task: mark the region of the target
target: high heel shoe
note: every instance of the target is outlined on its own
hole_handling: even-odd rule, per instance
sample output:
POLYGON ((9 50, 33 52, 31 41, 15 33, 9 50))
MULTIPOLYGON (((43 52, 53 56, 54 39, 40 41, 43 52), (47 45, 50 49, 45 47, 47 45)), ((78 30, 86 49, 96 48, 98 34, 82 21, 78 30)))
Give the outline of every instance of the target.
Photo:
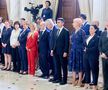
POLYGON ((8 68, 3 68, 5 67, 1 68, 1 70, 6 70, 8 68))
POLYGON ((29 72, 25 71, 24 70, 23 75, 27 75, 28 73, 29 72))
POLYGON ((23 74, 23 72, 24 71, 20 70, 19 74, 23 74))
POLYGON ((7 68, 6 71, 10 71, 11 70, 11 66, 10 68, 7 68))

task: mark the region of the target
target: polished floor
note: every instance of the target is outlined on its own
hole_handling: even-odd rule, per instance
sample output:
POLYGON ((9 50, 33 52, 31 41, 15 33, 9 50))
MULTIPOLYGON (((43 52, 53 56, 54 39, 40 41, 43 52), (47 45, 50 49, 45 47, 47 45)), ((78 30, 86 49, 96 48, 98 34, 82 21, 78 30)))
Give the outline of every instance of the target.
MULTIPOLYGON (((0 70, 0 90, 86 90, 83 88, 74 87, 70 84, 66 84, 68 85, 61 86, 58 84, 53 84, 49 82, 47 81, 49 80, 42 79, 35 76, 35 77, 28 75, 20 75, 16 73, 7 71, 4 71, 0 70)), ((99 90, 102 90, 102 88, 100 88, 102 85, 102 77, 100 73, 99 84, 99 90)), ((40 71, 37 71, 36 73, 37 75, 40 74, 40 71)), ((69 73, 70 76, 68 77, 71 77, 71 73, 69 73)), ((72 78, 69 78, 69 82, 71 79, 72 78)), ((91 89, 86 89, 89 90, 91 89)))

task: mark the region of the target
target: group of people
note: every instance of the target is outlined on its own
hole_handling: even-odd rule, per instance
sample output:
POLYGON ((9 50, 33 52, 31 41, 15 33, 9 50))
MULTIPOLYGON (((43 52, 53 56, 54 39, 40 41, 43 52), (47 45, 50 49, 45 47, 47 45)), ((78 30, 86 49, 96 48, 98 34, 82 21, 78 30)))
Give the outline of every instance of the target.
POLYGON ((43 74, 38 77, 50 80, 48 81, 54 83, 60 83, 58 84, 63 85, 67 84, 68 73, 68 69, 72 71, 72 85, 81 87, 83 83, 88 90, 89 86, 92 86, 93 90, 97 90, 98 81, 99 73, 99 55, 102 59, 103 73, 104 90, 108 90, 108 75, 107 77, 108 71, 107 69, 108 65, 108 22, 106 22, 105 29, 106 30, 100 30, 99 27, 99 22, 95 19, 90 25, 87 21, 87 18, 85 14, 81 14, 78 18, 73 19, 73 21, 72 25, 74 29, 73 29, 71 34, 70 34, 68 29, 64 27, 65 21, 63 18, 59 18, 55 21, 51 19, 52 17, 52 11, 49 7, 52 4, 48 1, 46 1, 46 6, 47 8, 44 9, 42 13, 42 17, 37 18, 35 23, 29 23, 23 18, 22 17, 21 22, 17 21, 16 20, 12 26, 11 22, 7 20, 3 23, 2 19, 4 18, 0 17, 0 37, 1 43, 0 47, 1 55, 1 60, 3 64, 4 62, 4 67, 1 69, 9 71, 12 70, 19 73, 24 75, 29 74, 34 76, 37 69, 38 67, 41 71, 42 73, 43 74), (51 75, 54 77, 49 79, 50 76, 51 75), (13 66, 12 64, 11 62, 13 62, 13 66), (46 17, 49 16, 51 17, 46 17))

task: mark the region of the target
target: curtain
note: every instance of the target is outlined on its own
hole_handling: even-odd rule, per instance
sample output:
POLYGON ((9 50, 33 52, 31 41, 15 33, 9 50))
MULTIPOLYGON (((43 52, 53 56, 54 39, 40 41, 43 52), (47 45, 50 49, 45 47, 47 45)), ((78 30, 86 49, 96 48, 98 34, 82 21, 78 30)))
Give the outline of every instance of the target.
POLYGON ((100 24, 100 28, 104 29, 103 28, 105 27, 105 23, 108 19, 108 7, 107 3, 108 5, 108 0, 79 0, 80 8, 81 13, 83 13, 87 14, 88 20, 90 22, 92 22, 94 20, 99 20, 100 24))
POLYGON ((88 21, 91 22, 92 21, 93 11, 93 0, 79 0, 80 12, 86 14, 87 16, 88 21))

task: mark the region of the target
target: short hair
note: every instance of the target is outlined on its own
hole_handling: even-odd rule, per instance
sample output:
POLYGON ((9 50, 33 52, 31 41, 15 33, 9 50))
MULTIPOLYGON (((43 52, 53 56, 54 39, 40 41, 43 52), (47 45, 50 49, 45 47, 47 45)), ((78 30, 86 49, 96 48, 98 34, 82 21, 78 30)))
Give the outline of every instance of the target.
POLYGON ((20 27, 20 25, 19 21, 15 21, 14 24, 14 28, 17 23, 20 27))
POLYGON ((60 18, 56 19, 59 20, 63 22, 64 23, 65 22, 64 18, 60 18))
POLYGON ((51 2, 48 0, 45 2, 49 3, 49 6, 51 6, 51 2))
POLYGON ((99 28, 95 25, 91 25, 89 26, 93 26, 96 31, 97 29, 99 28))
POLYGON ((44 22, 47 24, 50 24, 54 26, 54 21, 53 23, 52 19, 48 19, 44 22))
POLYGON ((86 14, 80 14, 80 17, 84 19, 85 21, 87 18, 86 14))
POLYGON ((20 19, 25 21, 27 19, 24 18, 22 18, 20 19))

